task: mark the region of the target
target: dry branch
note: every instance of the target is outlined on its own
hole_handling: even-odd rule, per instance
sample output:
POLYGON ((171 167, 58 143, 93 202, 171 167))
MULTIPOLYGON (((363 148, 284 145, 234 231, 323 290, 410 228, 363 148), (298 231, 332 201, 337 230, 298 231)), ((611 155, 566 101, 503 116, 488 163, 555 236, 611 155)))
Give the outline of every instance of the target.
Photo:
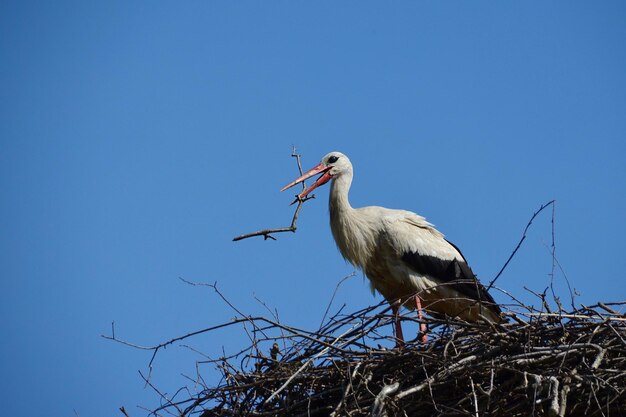
MULTIPOLYGON (((297 202, 297 204, 290 226, 286 227, 267 229, 262 230, 237 236, 232 241, 237 241, 258 236, 263 236, 265 240, 269 239, 276 240, 276 238, 271 234, 285 232, 294 232, 298 229, 296 223, 303 204, 310 199, 315 198, 313 194, 311 196, 303 198, 296 196, 296 198, 292 204, 297 202)), ((291 156, 296 158, 298 169, 301 176, 303 173, 301 162, 301 155, 295 152, 297 148, 293 147, 291 156)), ((304 181, 302 185, 303 190, 307 188, 304 181)))
MULTIPOLYGON (((487 291, 492 288, 495 283, 504 271, 508 265, 522 245, 527 236, 527 233, 533 222, 536 217, 546 208, 551 205, 554 209, 555 200, 552 200, 542 205, 532 216, 527 224, 517 245, 512 252, 500 270, 492 280, 487 287, 487 291)), ((552 222, 552 243, 551 247, 553 263, 552 271, 551 275, 554 275, 554 263, 556 262, 554 248, 555 248, 554 237, 554 220, 552 222)), ((553 213, 553 219, 554 219, 554 212, 553 213)))

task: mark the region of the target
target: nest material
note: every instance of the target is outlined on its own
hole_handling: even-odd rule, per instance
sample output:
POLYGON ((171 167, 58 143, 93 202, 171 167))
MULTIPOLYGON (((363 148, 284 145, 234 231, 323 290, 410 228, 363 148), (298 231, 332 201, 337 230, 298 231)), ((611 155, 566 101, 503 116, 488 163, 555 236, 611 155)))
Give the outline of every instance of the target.
MULTIPOLYGON (((430 320, 430 342, 426 345, 411 341, 402 349, 393 348, 395 341, 387 334, 391 319, 387 309, 380 305, 347 315, 338 313, 315 333, 295 329, 265 318, 244 318, 252 342, 249 348, 231 357, 215 360, 222 374, 221 382, 181 401, 170 400, 154 413, 170 412, 175 415, 226 416, 433 416, 437 415, 576 416, 626 416, 626 317, 614 309, 623 309, 624 302, 602 304, 559 313, 534 312, 508 313, 511 323, 496 326, 476 325, 458 322, 430 320)), ((404 317, 405 322, 414 320, 411 314, 404 317)))

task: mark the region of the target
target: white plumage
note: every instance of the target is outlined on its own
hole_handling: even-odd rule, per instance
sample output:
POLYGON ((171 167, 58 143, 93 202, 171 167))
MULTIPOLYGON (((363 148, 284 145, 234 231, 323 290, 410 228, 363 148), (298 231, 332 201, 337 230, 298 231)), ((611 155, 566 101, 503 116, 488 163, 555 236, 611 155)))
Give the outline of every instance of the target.
MULTIPOLYGON (((320 185, 332 180, 329 201, 331 229, 336 243, 343 257, 356 266, 362 269, 370 281, 371 287, 381 293, 392 305, 397 318, 398 302, 411 309, 417 308, 420 315, 422 307, 435 314, 454 317, 473 322, 482 321, 496 323, 501 321, 500 309, 472 272, 460 251, 420 215, 404 210, 395 210, 374 206, 352 209, 348 199, 353 173, 352 164, 346 156, 339 152, 331 152, 322 159, 321 163, 285 187, 284 190, 317 174, 322 174, 310 187, 300 193, 299 198, 303 198, 320 185)), ((402 341, 401 325, 396 321, 397 338, 402 341)))

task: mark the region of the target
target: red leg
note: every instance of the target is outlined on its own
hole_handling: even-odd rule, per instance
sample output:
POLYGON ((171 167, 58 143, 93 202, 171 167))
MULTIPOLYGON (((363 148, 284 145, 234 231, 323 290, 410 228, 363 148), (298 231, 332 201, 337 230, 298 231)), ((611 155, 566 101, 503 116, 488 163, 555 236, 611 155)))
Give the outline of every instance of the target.
POLYGON ((400 307, 398 302, 396 302, 391 305, 394 318, 396 343, 396 347, 400 348, 404 346, 404 340, 399 314, 400 307))
POLYGON ((420 342, 424 344, 426 344, 428 339, 428 337, 426 333, 427 331, 427 327, 425 323, 423 321, 423 315, 421 303, 420 299, 418 295, 415 295, 415 301, 418 317, 420 324, 420 342))

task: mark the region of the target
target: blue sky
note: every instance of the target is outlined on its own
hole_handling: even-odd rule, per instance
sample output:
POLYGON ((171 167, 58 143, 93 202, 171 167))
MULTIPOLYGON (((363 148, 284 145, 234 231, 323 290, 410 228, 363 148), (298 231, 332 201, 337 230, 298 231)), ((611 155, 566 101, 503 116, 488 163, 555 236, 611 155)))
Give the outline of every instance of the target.
MULTIPOLYGON (((238 307, 249 314, 268 314, 255 297, 277 310, 285 323, 315 329, 338 281, 354 271, 337 252, 328 225, 325 187, 303 208, 297 234, 278 236, 278 241, 249 240, 233 243, 233 236, 263 228, 289 225, 292 194, 277 191, 298 174, 290 153, 294 144, 302 154, 305 168, 313 166, 329 151, 338 150, 350 156, 356 171, 350 200, 354 206, 375 205, 412 210, 425 216, 461 248, 480 279, 490 281, 510 254, 530 216, 542 203, 556 198, 555 225, 557 258, 582 303, 624 300, 626 181, 626 5, 622 2, 284 2, 4 2, 0 6, 0 234, 1 396, 5 415, 111 416, 123 405, 134 416, 158 405, 156 394, 145 388, 136 370, 145 370, 150 355, 102 339, 115 320, 117 336, 146 345, 230 320, 234 315, 209 289, 189 286, 179 281, 218 282, 219 288, 238 307)), ((535 302, 523 286, 540 292, 550 283, 551 210, 537 218, 522 249, 497 284, 526 302, 535 302)), ((158 355, 153 375, 155 384, 168 393, 189 382, 180 374, 193 375, 199 356, 174 346, 158 355)), ((192 346, 210 355, 236 351, 246 344, 241 330, 231 329, 195 339, 192 346)), ((342 284, 335 302, 354 310, 377 302, 360 274, 342 284)), ((554 286, 563 297, 568 297, 563 274, 557 273, 554 286)), ((208 381, 217 374, 209 367, 203 370, 208 381)), ((500 303, 510 301, 500 293, 493 293, 500 303)))

